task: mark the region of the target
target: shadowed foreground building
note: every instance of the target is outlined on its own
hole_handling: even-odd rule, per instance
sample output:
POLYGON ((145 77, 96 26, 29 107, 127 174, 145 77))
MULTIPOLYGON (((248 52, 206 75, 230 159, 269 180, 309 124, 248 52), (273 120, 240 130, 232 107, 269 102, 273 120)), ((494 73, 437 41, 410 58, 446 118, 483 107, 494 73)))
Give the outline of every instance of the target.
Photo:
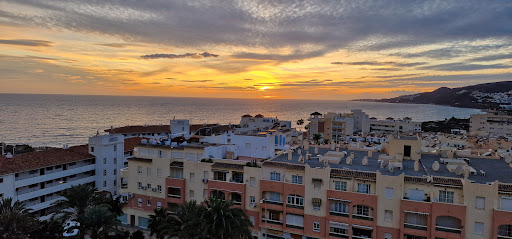
MULTIPOLYGON (((134 157, 129 159, 128 167, 121 171, 122 191, 127 197, 128 203, 123 221, 134 226, 147 227, 148 219, 154 208, 175 206, 190 200, 202 201, 209 196, 216 196, 234 201, 236 207, 242 208, 254 224, 253 235, 259 238, 404 238, 408 239, 437 238, 455 239, 468 238, 512 238, 512 169, 510 164, 501 159, 489 157, 456 159, 449 152, 446 158, 433 154, 421 154, 421 142, 415 137, 392 137, 382 152, 340 149, 333 145, 314 147, 305 144, 287 152, 281 151, 270 159, 258 158, 239 154, 241 147, 233 144, 191 143, 180 145, 172 145, 165 142, 140 143, 136 148, 134 157)), ((237 145, 244 145, 245 153, 263 150, 248 141, 237 145)))

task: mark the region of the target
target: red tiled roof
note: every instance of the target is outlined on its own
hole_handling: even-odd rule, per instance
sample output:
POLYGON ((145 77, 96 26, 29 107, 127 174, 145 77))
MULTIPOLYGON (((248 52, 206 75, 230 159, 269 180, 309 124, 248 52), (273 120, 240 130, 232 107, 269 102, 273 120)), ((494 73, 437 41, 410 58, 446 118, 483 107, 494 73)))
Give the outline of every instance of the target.
POLYGON ((277 167, 294 170, 305 170, 305 166, 300 164, 294 164, 278 162, 266 161, 261 165, 268 167, 277 167))
POLYGON ((105 132, 112 133, 124 134, 143 133, 167 133, 171 132, 170 127, 170 125, 140 125, 136 126, 127 126, 114 128, 112 129, 108 129, 104 130, 105 132))
POLYGON ((0 156, 0 175, 21 172, 62 164, 80 161, 87 159, 94 158, 94 156, 88 153, 88 145, 80 145, 78 146, 73 146, 68 149, 51 149, 49 150, 32 152, 14 155, 11 159, 4 156, 0 156))

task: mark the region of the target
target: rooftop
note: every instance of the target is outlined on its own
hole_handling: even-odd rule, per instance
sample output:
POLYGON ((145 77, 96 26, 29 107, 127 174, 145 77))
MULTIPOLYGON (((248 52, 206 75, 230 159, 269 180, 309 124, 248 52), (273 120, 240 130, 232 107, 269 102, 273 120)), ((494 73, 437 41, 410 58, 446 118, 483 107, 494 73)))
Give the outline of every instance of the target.
POLYGON ((5 156, 0 156, 0 175, 22 172, 61 164, 76 162, 87 159, 94 158, 94 156, 88 153, 88 145, 80 145, 78 146, 73 146, 68 149, 51 149, 49 150, 32 152, 20 154, 15 154, 12 158, 8 158, 5 156))
MULTIPOLYGON (((351 165, 346 164, 346 155, 339 164, 329 163, 329 166, 333 169, 340 169, 367 172, 376 172, 378 171, 384 175, 397 176, 403 173, 407 176, 420 177, 426 176, 443 177, 447 177, 457 179, 461 179, 464 177, 448 171, 443 163, 438 171, 432 170, 432 164, 436 161, 440 161, 441 155, 436 155, 422 154, 420 161, 420 170, 414 171, 414 160, 403 160, 403 170, 396 169, 392 172, 385 168, 381 168, 378 158, 381 153, 373 152, 372 157, 368 157, 368 165, 362 165, 362 159, 369 154, 367 151, 357 151, 341 149, 339 151, 346 151, 348 156, 354 152, 354 158, 351 165)), ((478 175, 470 175, 469 179, 477 183, 484 184, 488 182, 493 182, 497 180, 503 183, 512 183, 512 164, 508 164, 502 159, 470 158, 470 166, 474 168, 478 173, 481 170, 486 173, 486 176, 478 175)), ((299 156, 296 152, 292 152, 292 160, 288 160, 287 154, 283 154, 269 161, 267 161, 262 165, 273 167, 273 163, 285 163, 294 165, 285 168, 293 168, 303 165, 298 161, 299 156)), ((319 161, 317 154, 314 153, 314 147, 310 147, 309 151, 301 149, 303 157, 306 158, 307 153, 312 154, 311 159, 304 162, 313 168, 323 168, 327 167, 323 163, 319 161)), ((318 148, 318 155, 324 155, 331 150, 328 148, 318 148)), ((283 167, 280 164, 275 166, 283 167)))
POLYGON ((139 125, 135 126, 126 126, 109 129, 103 130, 106 132, 116 134, 123 134, 144 133, 169 133, 171 132, 170 127, 170 125, 139 125))

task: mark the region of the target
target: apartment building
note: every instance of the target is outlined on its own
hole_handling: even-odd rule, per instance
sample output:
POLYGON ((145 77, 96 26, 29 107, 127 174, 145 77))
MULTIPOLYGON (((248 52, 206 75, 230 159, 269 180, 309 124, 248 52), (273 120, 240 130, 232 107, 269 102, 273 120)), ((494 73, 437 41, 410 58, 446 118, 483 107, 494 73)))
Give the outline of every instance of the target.
POLYGON ((132 138, 124 140, 123 138, 109 135, 97 135, 89 138, 89 144, 42 151, 11 155, 0 156, 0 197, 9 197, 22 202, 36 215, 44 219, 50 214, 60 210, 51 205, 62 198, 58 195, 64 190, 78 184, 90 184, 97 187, 101 191, 106 191, 114 195, 118 195, 120 187, 120 169, 125 167, 126 159, 131 157, 134 146, 140 143, 141 138, 132 138))
POLYGON ((485 114, 472 114, 470 117, 470 133, 474 135, 479 135, 502 136, 512 136, 512 114, 508 111, 492 111, 485 114))
POLYGON ((412 119, 408 117, 401 119, 396 119, 389 117, 384 120, 379 120, 373 117, 369 119, 370 128, 370 132, 374 133, 387 134, 410 133, 414 133, 421 132, 421 122, 412 121, 412 119))
POLYGON ((174 147, 164 144, 142 144, 137 147, 135 157, 131 158, 127 169, 123 169, 122 177, 127 180, 122 191, 130 194, 129 204, 125 209, 125 222, 135 226, 146 227, 153 209, 164 206, 173 207, 177 204, 192 200, 201 201, 210 196, 218 196, 234 201, 236 207, 242 208, 254 224, 253 231, 254 238, 369 238, 400 239, 445 238, 450 239, 473 238, 495 238, 504 239, 512 237, 512 169, 510 164, 498 158, 446 158, 433 154, 421 154, 421 141, 414 137, 397 137, 389 140, 382 152, 345 150, 332 145, 328 147, 311 147, 307 144, 285 153, 281 152, 269 160, 255 160, 256 164, 228 156, 230 152, 208 159, 204 158, 204 151, 213 148, 227 146, 203 143, 187 144, 174 147))
POLYGON ((317 112, 315 112, 310 115, 309 122, 308 134, 312 137, 316 134, 320 134, 322 138, 331 142, 339 142, 341 139, 354 134, 354 130, 355 120, 352 114, 344 113, 334 113, 330 112, 324 115, 317 112))
POLYGON ((277 128, 284 128, 291 129, 291 121, 280 121, 278 118, 266 117, 260 114, 253 116, 246 114, 241 117, 240 126, 237 130, 238 132, 257 131, 263 131, 272 129, 277 128))

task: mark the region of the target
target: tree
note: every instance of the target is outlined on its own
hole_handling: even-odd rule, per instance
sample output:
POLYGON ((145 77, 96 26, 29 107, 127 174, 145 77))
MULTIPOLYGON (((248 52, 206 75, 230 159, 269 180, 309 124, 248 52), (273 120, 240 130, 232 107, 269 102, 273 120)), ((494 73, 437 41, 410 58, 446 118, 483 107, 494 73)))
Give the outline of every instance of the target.
POLYGON ((314 134, 313 137, 313 139, 318 146, 320 143, 321 138, 322 138, 321 134, 314 134))
POLYGON ((299 119, 298 121, 297 119, 297 125, 300 126, 301 129, 303 124, 304 124, 304 120, 303 119, 299 119))
POLYGON ((172 212, 167 208, 155 209, 154 214, 150 215, 148 227, 153 235, 160 239, 166 237, 164 236, 183 238, 199 238, 199 233, 198 229, 202 222, 198 219, 205 207, 196 204, 196 201, 192 200, 184 204, 179 205, 176 211, 172 212))
POLYGON ((215 198, 210 198, 205 201, 206 206, 206 210, 203 211, 200 217, 202 223, 200 228, 201 238, 224 239, 236 239, 246 237, 251 237, 251 232, 250 227, 253 225, 244 213, 242 209, 233 207, 232 208, 233 202, 215 198))
POLYGON ((119 222, 117 219, 117 215, 113 213, 109 210, 108 206, 103 204, 104 205, 95 205, 87 207, 83 215, 78 218, 83 225, 81 234, 90 233, 91 239, 100 239, 109 238, 114 235, 120 232, 117 228, 117 223, 119 222))
POLYGON ((33 232, 37 228, 38 220, 34 218, 29 214, 30 210, 25 207, 21 202, 17 201, 13 202, 12 198, 4 198, 0 200, 0 238, 27 239, 33 232))
POLYGON ((37 229, 31 234, 30 238, 33 239, 45 239, 49 238, 58 239, 63 238, 64 229, 63 227, 64 223, 64 219, 60 217, 58 217, 52 216, 49 220, 39 221, 37 229))
POLYGON ((143 232, 139 230, 136 230, 138 231, 133 232, 130 237, 130 239, 145 239, 143 232))
POLYGON ((324 139, 324 143, 323 141, 324 144, 329 144, 329 139, 324 139))
MULTIPOLYGON (((149 218, 148 229, 150 230, 150 234, 151 236, 155 235, 158 239, 162 239, 165 238, 166 234, 164 231, 166 232, 168 231, 167 227, 173 226, 175 225, 169 225, 171 215, 170 214, 167 208, 162 208, 158 209, 154 209, 154 214, 150 215, 149 218)), ((177 231, 179 230, 177 229, 172 229, 177 231)))
POLYGON ((102 203, 108 206, 109 210, 117 216, 119 216, 123 215, 123 208, 126 203, 121 202, 121 197, 119 196, 115 198, 110 194, 109 195, 103 198, 102 203))
POLYGON ((67 209, 64 212, 68 218, 77 218, 82 217, 85 213, 87 207, 101 203, 102 199, 101 197, 95 194, 96 188, 90 185, 84 184, 73 186, 63 191, 60 195, 65 198, 57 202, 53 205, 67 209))

